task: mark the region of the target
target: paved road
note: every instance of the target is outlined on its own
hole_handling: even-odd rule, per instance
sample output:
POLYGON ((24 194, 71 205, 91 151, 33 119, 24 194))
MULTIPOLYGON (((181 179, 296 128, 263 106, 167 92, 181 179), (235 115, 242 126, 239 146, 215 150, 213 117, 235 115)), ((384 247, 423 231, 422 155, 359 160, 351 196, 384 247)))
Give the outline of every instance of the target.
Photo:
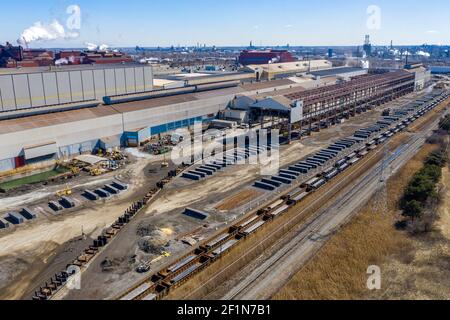
POLYGON ((365 204, 376 191, 383 187, 384 182, 381 181, 381 176, 385 179, 393 175, 414 156, 423 145, 433 129, 437 127, 439 119, 431 124, 422 132, 413 136, 408 142, 402 145, 390 156, 386 157, 359 179, 351 190, 340 197, 329 206, 321 210, 306 227, 293 234, 288 232, 287 237, 291 238, 272 256, 251 272, 236 286, 223 296, 222 300, 239 300, 268 299, 286 284, 293 275, 312 257, 316 254, 319 250, 330 238, 336 230, 355 215, 360 207, 365 204))

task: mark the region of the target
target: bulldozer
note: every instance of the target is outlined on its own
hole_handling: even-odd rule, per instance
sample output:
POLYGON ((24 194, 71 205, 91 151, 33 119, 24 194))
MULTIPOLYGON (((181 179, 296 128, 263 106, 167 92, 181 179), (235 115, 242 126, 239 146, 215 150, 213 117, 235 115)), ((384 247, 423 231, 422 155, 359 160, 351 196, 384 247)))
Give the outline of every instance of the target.
POLYGON ((60 197, 67 196, 71 195, 72 193, 72 189, 70 187, 66 186, 66 188, 62 190, 60 190, 56 192, 56 196, 60 197))
POLYGON ((70 166, 70 168, 72 175, 76 176, 80 174, 81 171, 80 168, 79 168, 75 166, 70 166))
POLYGON ((95 167, 90 170, 90 175, 93 176, 99 176, 103 174, 104 172, 104 171, 97 167, 95 167))

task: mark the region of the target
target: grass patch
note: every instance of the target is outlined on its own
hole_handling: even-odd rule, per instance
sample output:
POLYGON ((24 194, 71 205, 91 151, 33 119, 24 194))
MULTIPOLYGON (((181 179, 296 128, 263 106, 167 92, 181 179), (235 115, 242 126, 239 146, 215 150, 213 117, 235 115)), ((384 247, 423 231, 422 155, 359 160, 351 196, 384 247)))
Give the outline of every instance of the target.
POLYGON ((41 182, 46 181, 61 174, 68 172, 68 169, 59 167, 52 170, 33 175, 2 183, 0 183, 0 189, 5 191, 9 191, 29 184, 33 184, 41 182))

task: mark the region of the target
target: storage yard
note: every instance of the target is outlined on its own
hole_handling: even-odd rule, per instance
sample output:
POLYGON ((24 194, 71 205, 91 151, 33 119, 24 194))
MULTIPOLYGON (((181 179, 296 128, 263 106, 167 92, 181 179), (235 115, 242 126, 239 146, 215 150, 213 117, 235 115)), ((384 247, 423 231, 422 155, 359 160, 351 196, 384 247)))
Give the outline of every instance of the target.
POLYGON ((301 206, 304 201, 378 150, 394 136, 406 131, 411 124, 448 98, 448 92, 441 90, 417 91, 417 81, 424 79, 423 70, 364 70, 356 68, 333 68, 321 59, 316 70, 303 70, 308 81, 283 78, 259 83, 255 70, 209 74, 173 75, 167 79, 184 83, 178 88, 153 88, 153 69, 148 66, 99 67, 41 72, 18 72, 0 76, 1 99, 0 112, 0 229, 0 269, 2 276, 1 298, 46 299, 99 299, 150 300, 163 298, 268 225, 274 223, 293 207, 301 206), (171 155, 186 138, 174 130, 215 129, 213 137, 195 136, 194 154, 202 148, 219 148, 220 152, 200 155, 196 162, 172 163, 171 155), (81 268, 81 282, 91 284, 79 290, 68 290, 66 284, 71 277, 67 270, 68 265, 81 268), (280 169, 269 175, 264 173, 266 166, 250 160, 280 153, 279 161, 280 169), (250 143, 252 132, 269 128, 268 142, 250 143))
MULTIPOLYGON (((292 191, 286 194, 270 205, 259 210, 253 215, 232 226, 223 234, 212 238, 175 264, 176 268, 170 267, 163 269, 148 279, 148 281, 132 289, 127 294, 119 297, 123 299, 145 299, 149 297, 156 299, 165 295, 171 290, 180 286, 208 265, 213 263, 239 242, 244 240, 263 226, 285 213, 292 207, 297 205, 333 178, 327 170, 318 174, 316 169, 309 177, 316 176, 310 180, 304 175, 303 181, 308 180, 302 183, 292 191)), ((372 151, 381 148, 386 141, 396 133, 402 132, 401 127, 405 128, 417 119, 429 112, 443 101, 448 99, 449 94, 445 93, 426 97, 424 101, 416 100, 416 106, 407 105, 399 111, 397 120, 391 122, 389 126, 385 126, 381 133, 374 134, 364 140, 359 140, 355 135, 347 140, 352 142, 342 149, 349 149, 342 159, 346 161, 342 163, 336 162, 332 171, 343 172, 365 158, 372 151)), ((383 126, 383 121, 379 121, 376 125, 383 126)), ((333 145, 340 145, 341 140, 333 145)), ((193 296, 192 291, 186 296, 193 296)))

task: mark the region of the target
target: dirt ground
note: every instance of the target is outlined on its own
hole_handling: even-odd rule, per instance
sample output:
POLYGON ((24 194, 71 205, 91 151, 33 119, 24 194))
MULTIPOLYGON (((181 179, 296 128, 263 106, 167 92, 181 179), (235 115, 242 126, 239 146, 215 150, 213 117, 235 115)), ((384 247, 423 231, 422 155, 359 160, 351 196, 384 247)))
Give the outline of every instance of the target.
MULTIPOLYGON (((27 294, 46 281, 57 272, 65 269, 66 264, 84 250, 91 241, 83 241, 70 250, 83 232, 89 237, 97 237, 105 227, 111 225, 130 204, 146 192, 146 188, 141 188, 150 181, 143 172, 151 165, 148 160, 136 159, 129 166, 115 173, 115 177, 103 176, 91 181, 72 180, 70 186, 76 194, 79 188, 92 188, 96 185, 101 184, 116 178, 129 183, 129 190, 121 195, 109 200, 101 200, 103 204, 83 202, 78 194, 72 196, 79 206, 62 214, 53 214, 48 211, 40 210, 48 201, 48 197, 52 197, 57 190, 63 189, 65 185, 55 185, 46 190, 25 194, 18 196, 22 201, 17 202, 14 208, 28 204, 38 212, 38 218, 34 221, 27 222, 23 225, 13 227, 0 233, 1 238, 0 255, 0 273, 5 277, 5 281, 0 282, 0 298, 7 299, 28 298, 27 294), (19 266, 15 271, 11 268, 15 263, 19 266), (20 279, 20 286, 17 285, 16 279, 20 279), (42 195, 44 199, 37 199, 42 195)), ((17 197, 1 199, 6 207, 11 207, 17 197)))
MULTIPOLYGON (((449 271, 449 239, 444 239, 440 230, 424 237, 417 238, 395 228, 395 222, 401 219, 397 204, 404 188, 414 173, 420 170, 427 155, 438 147, 428 144, 404 167, 387 183, 386 189, 381 191, 362 209, 360 213, 333 238, 321 250, 302 270, 298 272, 284 288, 273 297, 275 300, 346 299, 439 299, 450 298, 449 271), (367 290, 367 268, 371 265, 381 266, 382 278, 382 289, 376 292, 367 290)), ((445 213, 438 225, 444 225, 447 231, 449 218, 445 213)), ((447 169, 445 182, 450 184, 450 177, 447 169)), ((447 204, 443 204, 443 208, 448 208, 447 204)))
POLYGON ((226 211, 234 209, 241 206, 245 203, 259 196, 262 193, 252 189, 247 189, 249 190, 244 190, 222 201, 216 208, 218 210, 224 210, 226 211))

